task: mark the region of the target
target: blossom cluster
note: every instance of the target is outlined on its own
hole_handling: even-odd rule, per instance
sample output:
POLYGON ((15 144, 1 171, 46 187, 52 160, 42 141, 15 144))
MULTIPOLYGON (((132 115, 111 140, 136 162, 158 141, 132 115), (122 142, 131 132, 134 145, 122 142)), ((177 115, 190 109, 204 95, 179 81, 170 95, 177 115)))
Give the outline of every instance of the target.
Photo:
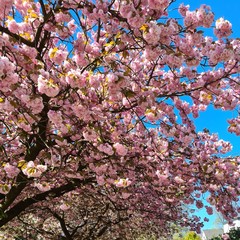
MULTIPOLYGON (((40 1, 0 0, 0 31, 0 147, 1 164, 0 175, 0 198, 1 210, 5 217, 0 224, 13 224, 23 217, 34 208, 36 217, 41 223, 28 231, 40 228, 39 232, 45 232, 44 226, 53 218, 66 226, 70 236, 84 236, 98 217, 96 228, 91 234, 103 233, 105 237, 118 227, 119 239, 132 239, 132 235, 120 236, 120 229, 133 229, 137 226, 143 230, 150 226, 168 226, 172 221, 199 231, 203 221, 209 221, 187 213, 182 206, 186 204, 205 209, 209 215, 213 214, 213 206, 228 220, 234 218, 240 210, 236 205, 240 191, 239 180, 239 157, 226 156, 232 149, 231 143, 223 140, 207 129, 198 132, 195 121, 210 106, 223 111, 233 111, 232 118, 228 120, 228 131, 239 136, 240 130, 239 106, 240 40, 229 38, 233 28, 229 21, 221 18, 215 22, 214 37, 206 36, 205 29, 214 26, 214 15, 209 6, 203 5, 193 11, 183 4, 174 10, 181 20, 169 11, 176 2, 165 0, 115 0, 57 1, 53 4, 44 4, 40 1), (207 205, 201 198, 208 192, 207 205), (107 221, 109 229, 104 232, 107 221)), ((151 228, 160 236, 159 229, 151 228)))

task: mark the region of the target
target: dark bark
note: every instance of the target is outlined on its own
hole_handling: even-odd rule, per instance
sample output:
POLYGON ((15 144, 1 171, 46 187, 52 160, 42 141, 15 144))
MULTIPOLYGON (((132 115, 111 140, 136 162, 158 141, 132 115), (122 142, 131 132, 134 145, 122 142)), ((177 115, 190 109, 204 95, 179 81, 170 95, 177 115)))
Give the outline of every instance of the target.
MULTIPOLYGON (((48 108, 48 103, 50 98, 45 95, 43 95, 44 107, 41 113, 42 116, 40 120, 37 125, 38 133, 35 137, 35 141, 33 142, 28 142, 26 145, 31 146, 27 151, 24 159, 28 162, 30 161, 34 161, 42 149, 46 148, 46 143, 45 143, 47 138, 46 134, 46 130, 48 122, 48 118, 47 114, 49 109, 48 108)), ((33 178, 27 178, 21 171, 16 178, 15 186, 12 186, 12 187, 8 194, 7 193, 2 203, 1 210, 4 211, 12 204, 15 199, 19 196, 22 191, 32 179, 33 178)))
POLYGON ((0 32, 6 33, 7 34, 13 38, 20 43, 24 43, 26 45, 30 47, 34 47, 33 48, 35 47, 35 43, 28 40, 24 38, 17 34, 13 33, 7 28, 0 25, 0 32))
POLYGON ((65 239, 68 240, 73 240, 73 239, 67 228, 67 227, 63 218, 56 213, 53 213, 53 215, 59 222, 61 226, 63 232, 65 236, 65 239))
POLYGON ((4 213, 4 217, 0 220, 0 227, 1 227, 6 224, 24 211, 29 207, 36 203, 46 200, 49 197, 53 199, 61 196, 66 193, 74 190, 78 187, 83 184, 87 184, 91 183, 95 179, 91 178, 90 179, 82 180, 75 180, 57 188, 52 189, 48 191, 38 194, 30 198, 27 198, 21 201, 14 205, 14 206, 4 213))

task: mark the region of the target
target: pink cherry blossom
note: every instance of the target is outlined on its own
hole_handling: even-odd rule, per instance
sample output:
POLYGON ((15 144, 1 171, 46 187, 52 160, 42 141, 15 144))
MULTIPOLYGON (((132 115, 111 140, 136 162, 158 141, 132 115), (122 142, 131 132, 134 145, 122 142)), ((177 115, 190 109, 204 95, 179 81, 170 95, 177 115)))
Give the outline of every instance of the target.
POLYGON ((209 207, 207 206, 205 207, 208 214, 211 215, 213 214, 213 210, 212 207, 209 207))
POLYGON ((128 187, 131 183, 131 182, 128 178, 126 179, 119 179, 115 181, 115 185, 118 187, 128 187))
POLYGON ((50 97, 52 97, 56 96, 59 92, 59 88, 57 84, 53 82, 55 81, 54 80, 50 78, 51 79, 47 79, 41 76, 39 76, 38 81, 38 91, 41 93, 43 93, 50 97))
POLYGON ((44 172, 47 170, 47 166, 45 165, 37 165, 32 161, 31 161, 26 164, 26 165, 22 170, 23 173, 28 177, 34 177, 39 178, 42 174, 44 172))
POLYGON ((60 209, 63 211, 65 211, 69 209, 70 207, 70 205, 66 203, 64 203, 60 205, 60 209))
POLYGON ((118 155, 123 156, 125 156, 127 154, 128 150, 127 149, 123 144, 119 143, 115 143, 113 146, 115 149, 118 155))
POLYGON ((13 19, 9 21, 8 21, 7 25, 8 23, 8 28, 11 32, 16 33, 18 33, 20 29, 20 27, 17 22, 13 19))
POLYGON ((232 32, 232 25, 228 20, 224 20, 224 18, 219 18, 216 22, 216 28, 214 30, 215 35, 220 38, 224 37, 228 37, 232 32))
POLYGON ((49 184, 50 183, 44 182, 40 182, 42 183, 36 183, 35 186, 36 187, 42 192, 49 191, 51 188, 49 184))
POLYGON ((185 6, 184 4, 180 4, 179 8, 178 9, 178 10, 181 15, 185 17, 186 16, 186 12, 188 11, 190 6, 188 5, 185 6))
POLYGON ((6 171, 7 177, 12 178, 16 177, 20 171, 17 167, 13 166, 8 163, 4 166, 4 170, 6 171))
POLYGON ((148 0, 149 7, 152 9, 162 10, 163 9, 167 7, 169 2, 168 0, 148 0))

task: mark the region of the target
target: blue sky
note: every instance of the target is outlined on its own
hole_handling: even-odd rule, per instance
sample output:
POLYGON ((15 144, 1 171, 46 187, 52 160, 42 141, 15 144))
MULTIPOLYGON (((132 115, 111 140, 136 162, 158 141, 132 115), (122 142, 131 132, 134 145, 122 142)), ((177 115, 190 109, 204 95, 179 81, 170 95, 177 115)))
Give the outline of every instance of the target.
MULTIPOLYGON (((198 130, 201 131, 205 128, 209 129, 211 133, 218 133, 219 137, 224 140, 231 142, 233 146, 233 150, 228 154, 233 156, 240 155, 240 137, 238 137, 234 134, 229 133, 227 130, 228 124, 226 120, 235 117, 239 114, 235 111, 231 112, 226 112, 219 110, 214 109, 213 107, 209 107, 206 112, 201 112, 199 118, 195 120, 196 125, 198 130)), ((178 0, 174 3, 174 7, 179 5, 180 3, 189 4, 190 6, 190 10, 194 10, 200 6, 201 4, 205 4, 210 6, 215 15, 215 20, 221 17, 231 22, 233 27, 233 34, 229 37, 235 38, 240 37, 240 16, 239 12, 240 8, 240 0, 182 0, 178 0)), ((216 221, 217 215, 215 214, 210 217, 210 221, 204 225, 205 229, 213 228, 217 228, 216 221)), ((199 210, 196 214, 204 218, 205 216, 209 217, 204 210, 199 210)), ((210 29, 205 33, 210 36, 213 36, 213 29, 210 29)))

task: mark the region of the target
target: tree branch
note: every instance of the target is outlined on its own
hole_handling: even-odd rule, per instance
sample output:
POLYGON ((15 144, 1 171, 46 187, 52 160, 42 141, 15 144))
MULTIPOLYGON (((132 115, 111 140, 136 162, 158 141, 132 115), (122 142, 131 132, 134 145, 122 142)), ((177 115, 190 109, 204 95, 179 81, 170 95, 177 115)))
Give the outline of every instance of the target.
POLYGON ((9 29, 0 25, 0 32, 2 32, 7 34, 15 39, 21 43, 23 43, 30 47, 34 47, 33 48, 35 47, 35 42, 30 42, 32 41, 27 40, 19 35, 11 32, 9 29))
POLYGON ((64 219, 57 214, 58 213, 51 212, 54 217, 58 220, 60 224, 64 234, 67 240, 73 240, 73 239, 66 226, 64 219))
POLYGON ((45 200, 49 197, 54 198, 52 199, 59 197, 68 192, 70 192, 74 190, 82 184, 88 184, 92 182, 93 182, 94 178, 90 178, 85 180, 81 180, 77 179, 64 185, 57 188, 54 188, 50 190, 36 195, 30 198, 21 201, 14 205, 14 206, 4 213, 4 217, 0 220, 0 227, 4 225, 10 221, 24 211, 29 207, 34 204, 45 200))
MULTIPOLYGON (((48 108, 48 103, 50 99, 50 98, 45 95, 42 95, 44 103, 44 107, 41 113, 42 116, 37 125, 38 131, 34 145, 33 145, 28 149, 26 154, 25 157, 25 161, 29 162, 30 161, 34 161, 38 155, 40 151, 47 147, 46 146, 45 141, 46 143, 46 130, 48 122, 48 118, 47 114, 49 109, 48 108)), ((9 192, 5 197, 4 202, 2 202, 2 208, 1 206, 2 211, 5 211, 13 202, 26 186, 28 182, 32 181, 32 178, 27 178, 21 171, 16 178, 15 186, 12 186, 11 190, 9 192)), ((31 144, 31 142, 28 142, 29 147, 31 144)))

